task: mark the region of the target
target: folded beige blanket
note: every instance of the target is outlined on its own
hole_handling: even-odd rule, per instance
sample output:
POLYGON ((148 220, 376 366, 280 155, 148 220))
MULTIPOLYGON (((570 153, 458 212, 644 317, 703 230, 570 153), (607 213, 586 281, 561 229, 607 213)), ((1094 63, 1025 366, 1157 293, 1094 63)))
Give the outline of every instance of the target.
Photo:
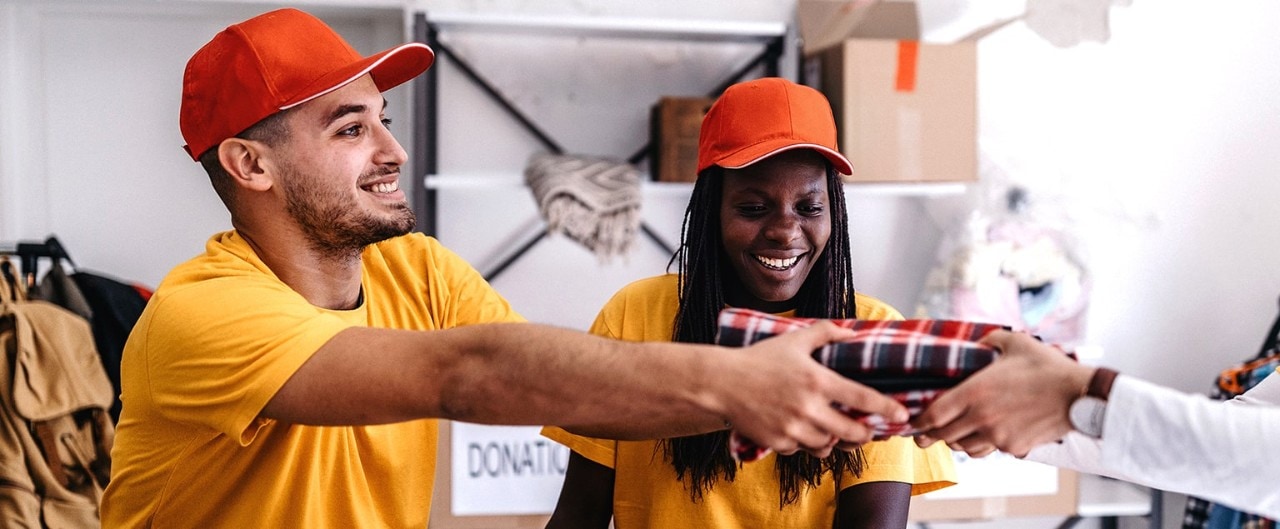
POLYGON ((639 169, 627 163, 592 157, 540 153, 532 156, 525 169, 525 180, 532 192, 549 232, 563 234, 585 246, 604 262, 630 251, 641 220, 640 211, 641 197, 639 169))

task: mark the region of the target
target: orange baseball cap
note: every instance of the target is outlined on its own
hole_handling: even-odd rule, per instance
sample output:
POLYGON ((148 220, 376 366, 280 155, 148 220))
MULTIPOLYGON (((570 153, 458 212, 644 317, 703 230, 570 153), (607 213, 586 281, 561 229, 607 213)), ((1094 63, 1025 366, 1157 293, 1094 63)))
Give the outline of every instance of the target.
POLYGON ((288 8, 268 12, 226 28, 193 55, 185 69, 179 123, 187 152, 195 161, 207 150, 242 132, 266 117, 330 93, 369 73, 379 90, 384 91, 406 82, 426 70, 433 62, 434 52, 422 43, 408 43, 364 58, 324 22, 300 10, 288 8))
POLYGON ((739 169, 781 152, 801 148, 813 149, 826 157, 841 174, 852 174, 852 164, 838 150, 836 126, 828 99, 816 90, 782 78, 770 77, 734 84, 727 89, 711 107, 702 122, 699 139, 698 173, 714 165, 729 169, 739 169))

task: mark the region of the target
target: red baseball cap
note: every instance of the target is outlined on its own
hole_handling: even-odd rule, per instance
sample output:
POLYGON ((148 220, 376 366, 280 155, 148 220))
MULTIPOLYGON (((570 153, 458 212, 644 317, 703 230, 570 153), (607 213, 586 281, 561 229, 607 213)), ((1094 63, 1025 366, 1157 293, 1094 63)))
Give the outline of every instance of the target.
POLYGON ((838 149, 837 130, 829 102, 824 95, 814 89, 782 78, 770 77, 734 84, 727 89, 711 107, 702 122, 699 139, 698 173, 713 165, 729 169, 739 169, 781 152, 793 149, 804 148, 815 150, 825 157, 843 174, 852 174, 852 164, 838 149))
POLYGON ((404 83, 426 70, 433 62, 434 52, 422 43, 408 43, 364 58, 324 22, 300 10, 288 8, 269 12, 226 28, 193 55, 185 69, 179 123, 188 154, 196 160, 207 150, 242 132, 266 117, 330 93, 369 73, 379 90, 384 91, 404 83))

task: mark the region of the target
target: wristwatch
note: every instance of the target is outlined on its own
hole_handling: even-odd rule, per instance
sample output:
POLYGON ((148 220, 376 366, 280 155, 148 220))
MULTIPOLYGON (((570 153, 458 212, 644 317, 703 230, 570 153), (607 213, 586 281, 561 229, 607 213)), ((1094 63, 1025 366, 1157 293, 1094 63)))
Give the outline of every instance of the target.
POLYGON ((1069 419, 1073 428, 1083 434, 1093 438, 1101 439, 1105 416, 1108 394, 1113 381, 1118 374, 1110 369, 1100 367, 1095 370, 1085 391, 1073 401, 1068 410, 1069 419))

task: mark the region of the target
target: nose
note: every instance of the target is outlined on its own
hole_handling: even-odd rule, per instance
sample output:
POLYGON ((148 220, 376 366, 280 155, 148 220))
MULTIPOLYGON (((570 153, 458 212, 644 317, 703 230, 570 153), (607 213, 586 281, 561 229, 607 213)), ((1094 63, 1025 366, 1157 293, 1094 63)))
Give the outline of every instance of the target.
POLYGON ((770 218, 768 223, 765 228, 764 233, 765 238, 770 241, 783 244, 791 242, 800 237, 801 230, 800 229, 801 224, 799 219, 795 212, 783 211, 777 213, 770 218))
POLYGON ((401 166, 405 164, 407 160, 407 153, 396 139, 389 129, 383 126, 376 127, 375 138, 378 148, 375 161, 380 165, 388 165, 401 166))

